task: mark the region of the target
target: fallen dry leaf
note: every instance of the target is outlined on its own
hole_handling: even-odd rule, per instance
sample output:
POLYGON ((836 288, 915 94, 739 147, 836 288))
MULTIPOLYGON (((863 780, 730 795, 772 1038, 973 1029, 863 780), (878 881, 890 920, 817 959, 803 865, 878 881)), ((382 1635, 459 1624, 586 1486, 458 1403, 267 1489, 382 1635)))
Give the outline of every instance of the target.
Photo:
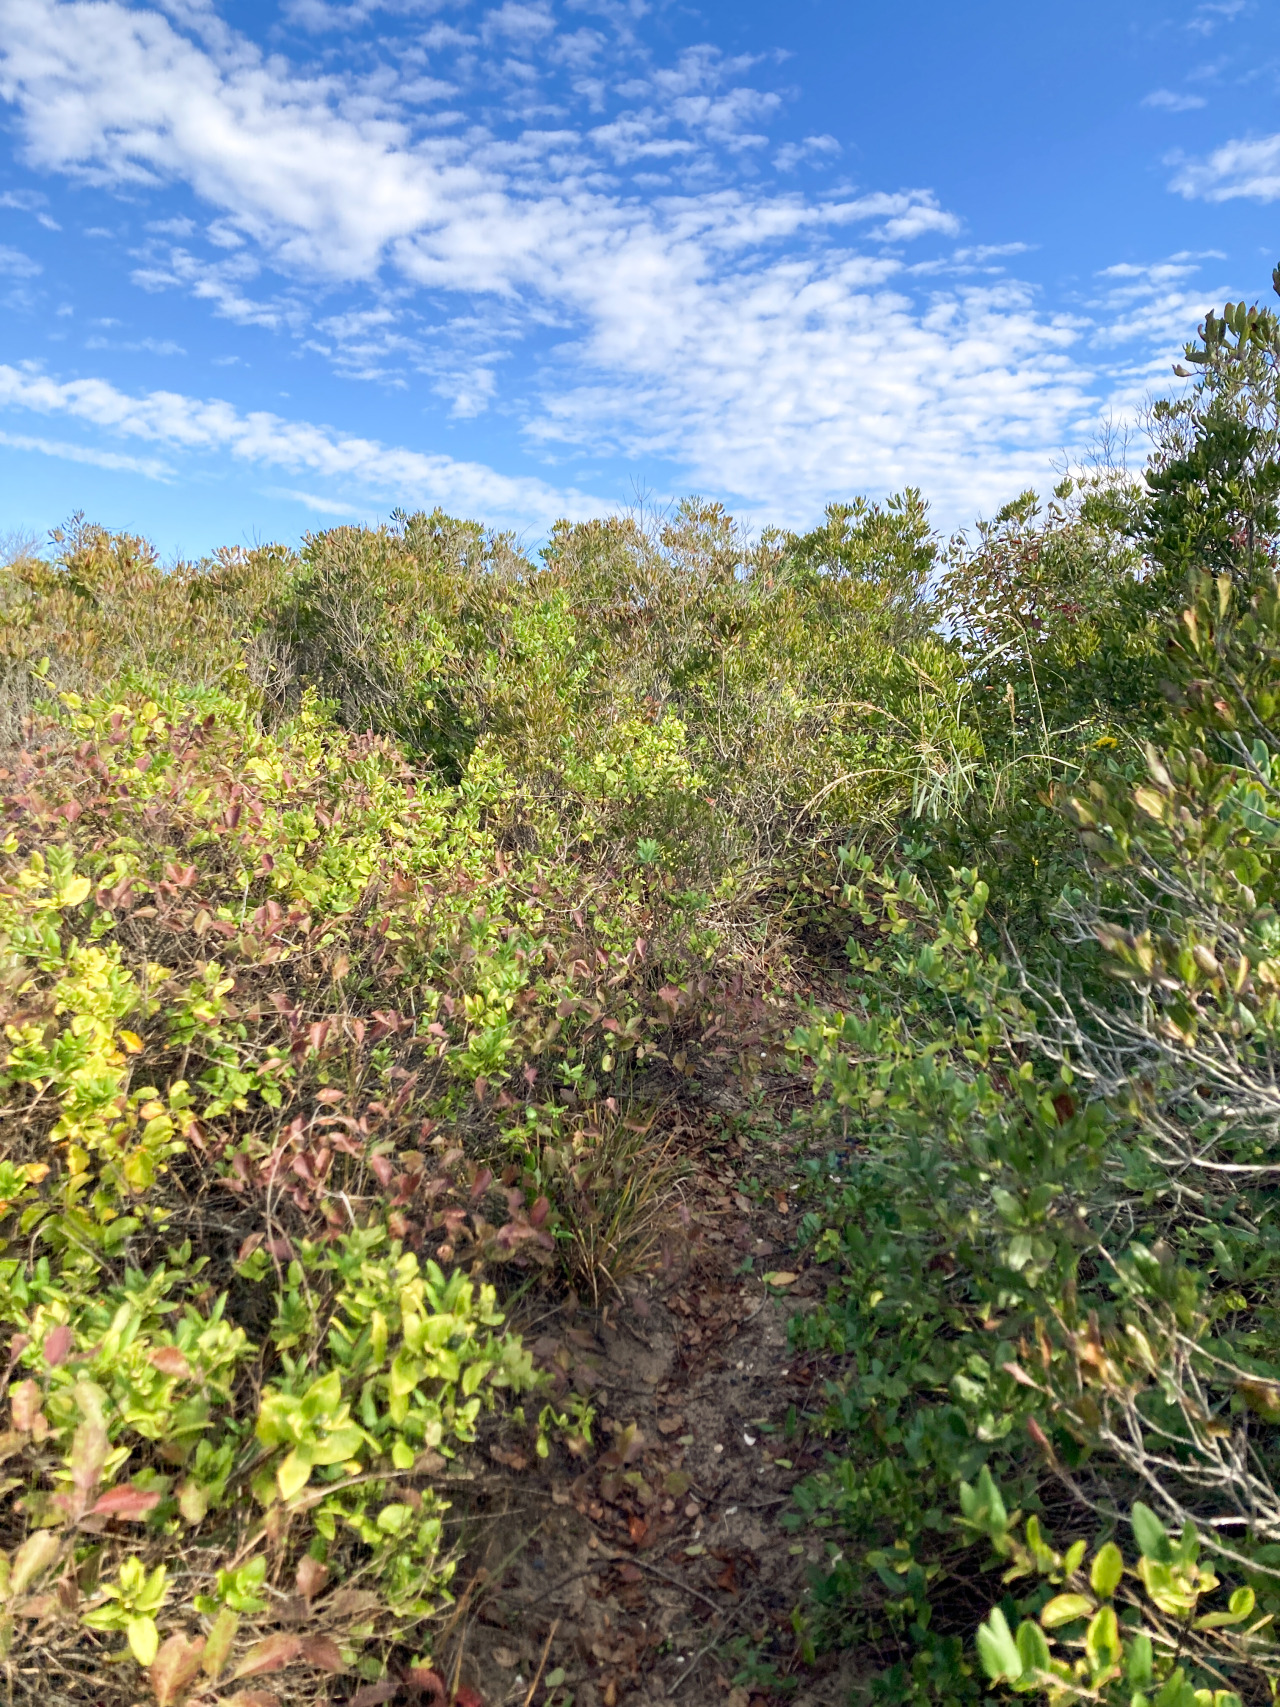
POLYGON ((345 1668, 341 1653, 332 1638, 324 1635, 314 1635, 302 1639, 300 1657, 306 1663, 332 1675, 340 1674, 345 1668))
POLYGON ((253 1676, 284 1669, 298 1657, 302 1644, 300 1637, 288 1635, 276 1635, 259 1642, 253 1646, 232 1675, 232 1680, 253 1676))
POLYGON ((168 1638, 160 1647, 149 1669, 150 1682, 159 1707, 169 1707, 186 1689, 200 1671, 206 1640, 202 1637, 191 1639, 181 1633, 168 1638))
POLYGON ((505 1647, 498 1647, 492 1650, 492 1658, 499 1667, 505 1670, 514 1669, 519 1662, 519 1655, 514 1651, 505 1647))
POLYGON ((164 1374, 177 1377, 186 1377, 192 1374, 187 1359, 179 1348, 173 1346, 155 1347, 148 1355, 148 1361, 164 1374))
POLYGON ((797 1274, 789 1271, 771 1271, 762 1277, 765 1284, 780 1288, 792 1285, 799 1278, 797 1274))
POLYGON ((498 1463, 519 1472, 526 1470, 528 1466, 528 1458, 524 1453, 518 1450, 509 1450, 493 1445, 490 1449, 490 1457, 498 1463))
POLYGON ((298 1592, 308 1604, 318 1595, 330 1575, 326 1565, 308 1555, 298 1563, 295 1579, 298 1592))
POLYGON ((381 1601, 378 1595, 370 1591, 351 1588, 345 1588, 337 1591, 326 1604, 328 1617, 340 1619, 352 1618, 381 1610, 381 1601))
POLYGON ((659 1420, 657 1426, 660 1433, 664 1435, 669 1435, 675 1433, 684 1426, 684 1418, 677 1413, 659 1420))

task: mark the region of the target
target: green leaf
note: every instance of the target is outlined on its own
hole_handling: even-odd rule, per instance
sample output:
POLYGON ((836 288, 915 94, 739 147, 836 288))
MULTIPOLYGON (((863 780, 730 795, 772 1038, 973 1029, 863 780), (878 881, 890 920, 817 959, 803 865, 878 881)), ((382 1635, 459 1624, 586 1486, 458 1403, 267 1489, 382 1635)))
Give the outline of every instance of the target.
POLYGON ((1047 1629, 1055 1629, 1069 1622, 1090 1616, 1095 1611, 1095 1602, 1088 1596, 1078 1593, 1063 1593, 1052 1598, 1040 1611, 1040 1623, 1047 1629))
POLYGON ((1194 1707, 1194 1693, 1186 1682, 1182 1668, 1178 1667, 1172 1673, 1155 1698, 1155 1707, 1194 1707), (1185 1697, 1190 1697, 1190 1704, 1186 1703, 1185 1697))
POLYGON ((389 1382, 391 1394, 395 1397, 404 1397, 414 1390, 423 1373, 423 1367, 421 1361, 413 1356, 403 1345, 395 1356, 390 1369, 389 1382))
POLYGON ((1228 1610, 1208 1614, 1196 1620, 1193 1627, 1198 1630, 1207 1630, 1227 1627, 1243 1621, 1253 1612, 1256 1598, 1253 1589, 1247 1586, 1238 1589, 1231 1595, 1228 1610))
POLYGON ((1021 1676, 1023 1667, 1022 1656, 1002 1610, 993 1608, 986 1622, 979 1626, 976 1639, 979 1656, 985 1671, 992 1681, 1015 1680, 1021 1676))
POLYGON ((355 1456, 366 1442, 363 1432, 358 1426, 350 1425, 333 1431, 320 1441, 309 1445, 306 1449, 306 1456, 312 1466, 326 1466, 345 1462, 355 1456))
POLYGON ((1140 1632, 1131 1639, 1129 1644, 1126 1668, 1126 1677, 1129 1683, 1140 1689, 1145 1689, 1152 1683, 1154 1672, 1154 1659, 1152 1643, 1146 1632, 1140 1632))
POLYGON ((300 1448, 289 1453, 277 1468, 276 1478, 282 1499, 288 1501, 296 1497, 306 1486, 310 1479, 312 1467, 309 1454, 300 1448))
POLYGON ((1170 1563, 1174 1555, 1168 1533, 1154 1511, 1143 1502, 1136 1501, 1131 1512, 1131 1521, 1136 1541, 1143 1556, 1161 1563, 1170 1563))
POLYGON ((1104 1599, 1110 1598, 1121 1581, 1124 1567, 1123 1556, 1114 1542, 1109 1541, 1099 1549, 1093 1561, 1090 1574, 1090 1584, 1095 1594, 1104 1599))
POLYGON ((143 1587, 136 1597, 136 1604, 140 1611, 148 1613, 158 1610, 166 1598, 167 1567, 163 1564, 159 1564, 147 1576, 143 1587))
POLYGON ((155 1659, 159 1648, 159 1632, 154 1620, 146 1615, 130 1618, 126 1626, 126 1637, 130 1648, 139 1665, 145 1668, 150 1667, 155 1659))
POLYGON ((1022 1675, 1048 1671, 1050 1663, 1050 1653, 1047 1641, 1040 1626, 1031 1620, 1024 1620, 1019 1627, 1016 1640, 1017 1646, 1022 1662, 1022 1675))
POLYGON ((216 1681, 229 1659, 239 1624, 239 1616, 232 1610, 224 1606, 219 1613, 207 1637, 202 1662, 202 1669, 212 1681, 216 1681))
POLYGON ((341 1378, 338 1369, 332 1369, 310 1386, 302 1400, 301 1408, 303 1417, 309 1421, 319 1417, 332 1415, 341 1405, 341 1378))
POLYGON ((1112 1666, 1120 1655, 1120 1643, 1117 1618, 1113 1607, 1108 1605, 1099 1609, 1091 1621, 1086 1632, 1085 1642, 1086 1650, 1096 1675, 1112 1666))

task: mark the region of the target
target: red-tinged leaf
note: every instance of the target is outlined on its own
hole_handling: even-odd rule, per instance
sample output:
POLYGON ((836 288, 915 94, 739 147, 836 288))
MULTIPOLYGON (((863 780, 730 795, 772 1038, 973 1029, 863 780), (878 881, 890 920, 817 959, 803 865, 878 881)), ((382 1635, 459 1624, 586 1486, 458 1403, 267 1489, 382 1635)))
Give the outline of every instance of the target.
POLYGON ((329 1573, 327 1566, 321 1562, 307 1555, 298 1564, 295 1580, 298 1593, 309 1603, 320 1593, 328 1579, 329 1573))
POLYGON ((69 1325, 61 1324, 52 1329, 46 1336, 43 1345, 44 1358, 49 1367, 56 1367, 65 1361, 71 1349, 73 1340, 72 1331, 69 1325))
POLYGON ((282 1634, 270 1637, 254 1645, 232 1675, 232 1681, 247 1677, 257 1676, 284 1669, 298 1657, 302 1646, 302 1640, 296 1636, 282 1634))
POLYGON ((488 1191, 494 1180, 493 1171, 487 1167, 478 1168, 471 1184, 470 1200, 473 1204, 488 1191))
POLYGON ((1034 1416, 1027 1419, 1028 1432, 1037 1445, 1052 1460, 1054 1456, 1052 1445, 1034 1416))
POLYGON ((92 1508, 91 1516, 113 1517, 126 1521, 142 1521, 160 1502, 161 1496, 158 1492, 145 1490, 130 1484, 125 1484, 109 1490, 99 1498, 92 1508))
POLYGON ((331 1674, 337 1674, 344 1671, 345 1667, 340 1650, 331 1637, 320 1635, 303 1638, 300 1657, 304 1663, 331 1674))
POLYGON ((443 1680, 435 1670, 424 1666, 410 1667, 406 1674, 405 1683, 409 1689, 428 1695, 427 1707, 445 1707, 447 1692, 443 1680))
POLYGON ((73 1484, 86 1503, 89 1496, 97 1486, 109 1451, 109 1441, 106 1426, 100 1418, 91 1416, 85 1419, 77 1428, 73 1437, 70 1465, 73 1484))
POLYGON ((13 1335, 9 1349, 9 1362, 5 1371, 5 1379, 7 1379, 21 1354, 31 1345, 31 1336, 24 1333, 13 1335))
POLYGON ((159 1707, 168 1707, 181 1696, 200 1671, 205 1645, 204 1638, 189 1639, 184 1635, 178 1634, 169 1638, 161 1645, 149 1670, 150 1681, 159 1707))
POLYGON ((163 1374, 175 1377, 185 1378, 191 1376, 191 1368, 183 1352, 177 1346, 161 1346, 151 1350, 148 1355, 148 1361, 163 1374))
POLYGON ((460 1685, 454 1697, 453 1707, 485 1707, 484 1699, 478 1692, 466 1685, 460 1685))
POLYGON ((1008 1361, 1003 1364, 1003 1368, 1018 1384, 1037 1389, 1038 1384, 1020 1365, 1013 1361, 1008 1361))
POLYGON ((26 1379, 9 1390, 13 1427, 21 1433, 33 1433, 37 1427, 37 1419, 42 1418, 41 1405, 41 1391, 34 1379, 26 1379))

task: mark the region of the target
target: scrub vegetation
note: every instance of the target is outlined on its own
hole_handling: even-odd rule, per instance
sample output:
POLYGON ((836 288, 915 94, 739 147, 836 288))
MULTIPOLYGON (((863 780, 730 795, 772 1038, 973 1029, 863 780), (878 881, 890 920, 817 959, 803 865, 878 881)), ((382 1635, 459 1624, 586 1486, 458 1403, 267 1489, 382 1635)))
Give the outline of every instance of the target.
MULTIPOLYGON (((764 1296, 797 1296, 789 1356, 813 1375, 784 1420, 795 1466, 778 1532, 809 1568, 782 1629, 746 1628, 717 1661, 737 1700, 818 1699, 834 1655, 855 1656, 860 1698, 887 1703, 1231 1707, 1274 1699, 1280 1595, 1280 326, 1243 303, 1205 320, 1177 400, 1155 405, 1145 473, 1099 465, 945 543, 918 494, 832 506, 813 532, 746 537, 717 505, 558 526, 541 552, 436 511, 166 568, 145 542, 73 520, 42 546, 11 545, 0 578, 0 1319, 7 1372, 0 1450, 0 1668, 9 1698, 89 1703, 490 1702, 442 1657, 478 1581, 458 1576, 484 1464, 517 1478, 606 1472, 603 1500, 630 1498, 637 1575, 662 1531, 634 1432, 608 1438, 588 1374, 546 1342, 547 1314, 623 1312, 679 1272, 697 1216, 689 1132, 729 1116, 745 1150, 767 1133, 800 1209, 784 1268, 739 1270, 764 1296)), ((528 1701, 651 1699, 555 1666, 532 1677, 528 1701)))

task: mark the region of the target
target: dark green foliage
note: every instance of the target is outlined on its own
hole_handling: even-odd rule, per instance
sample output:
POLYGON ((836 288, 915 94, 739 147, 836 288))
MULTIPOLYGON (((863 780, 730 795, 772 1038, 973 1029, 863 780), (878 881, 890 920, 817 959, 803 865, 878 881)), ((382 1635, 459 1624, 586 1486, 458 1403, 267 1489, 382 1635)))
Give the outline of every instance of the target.
POLYGON ((849 1146, 814 1173, 813 1250, 833 1275, 825 1306, 795 1323, 797 1343, 839 1354, 825 1418, 835 1455, 798 1498, 802 1513, 840 1535, 843 1555, 814 1596, 814 1636, 859 1635, 890 1652, 908 1618, 915 1655, 885 1673, 900 1700, 979 1701, 995 1683, 1056 1702, 1229 1704, 1269 1688, 1279 1660, 1265 1624, 1280 1607, 1280 1324, 1271 1302, 1280 1249, 1274 1209, 1280 1021, 1276 877, 1280 805, 1271 770, 1280 745, 1280 600, 1274 580, 1276 466, 1263 424, 1277 399, 1275 323, 1233 310, 1209 327, 1199 392, 1168 412, 1145 488, 1104 492, 1073 516, 1059 508, 1036 530, 1029 498, 1009 507, 947 581, 976 674, 1009 684, 1009 752, 1030 751, 1049 834, 1037 844, 993 796, 948 827, 954 849, 980 849, 992 823, 1009 858, 937 877, 937 856, 898 874, 868 856, 847 856, 845 899, 855 917, 849 1012, 814 1016, 794 1044, 818 1068, 819 1118, 849 1146), (1057 1556, 1041 1530, 1045 1512, 1098 1545, 1131 1521, 1142 1558, 1130 1573, 1114 1548, 1091 1585, 1081 1574, 1086 1541, 1057 1556), (980 1666, 964 1678, 947 1665, 947 1638, 972 1605, 974 1571, 990 1569, 980 1666), (1150 551, 1149 569, 1106 573, 1096 552, 1077 567, 1081 535, 1111 519, 1118 563, 1126 536, 1150 551), (979 1514, 975 1477, 1028 1513, 1026 1545, 979 1514), (1112 673, 1127 653, 1163 676, 1160 702, 1112 673), (1154 1550, 1161 1519, 1183 1533, 1185 1555, 1154 1550), (1002 1589, 1017 1576, 1046 1577, 1064 1593, 1002 1589), (1040 728, 1016 714, 1030 685, 1040 728), (974 1551, 975 1527, 998 1556, 974 1551))

